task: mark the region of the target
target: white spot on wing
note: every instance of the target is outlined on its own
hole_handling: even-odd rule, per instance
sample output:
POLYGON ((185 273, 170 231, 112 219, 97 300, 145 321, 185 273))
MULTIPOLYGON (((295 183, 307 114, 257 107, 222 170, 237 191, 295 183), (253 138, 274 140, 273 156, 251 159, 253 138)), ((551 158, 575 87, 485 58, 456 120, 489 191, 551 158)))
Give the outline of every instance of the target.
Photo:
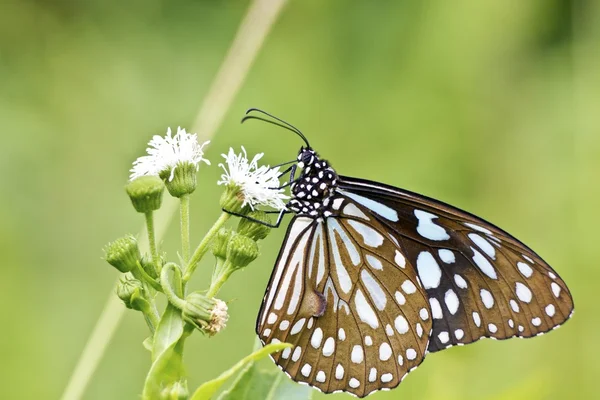
POLYGON ((484 233, 492 235, 491 234, 493 233, 491 231, 478 225, 471 223, 465 223, 464 225, 471 228, 484 233))
POLYGON ((517 282, 515 286, 516 293, 518 298, 522 301, 526 303, 530 303, 532 299, 532 293, 530 289, 522 283, 521 282, 517 282))
POLYGON ((406 299, 404 295, 401 292, 397 291, 395 293, 395 298, 397 302, 399 305, 403 305, 406 303, 406 299))
POLYGON ((439 301, 435 298, 430 298, 429 300, 431 308, 432 316, 432 318, 437 319, 442 319, 443 315, 441 307, 439 301))
POLYGON ((561 291, 561 287, 555 282, 552 282, 551 284, 551 288, 554 295, 557 299, 559 296, 561 291))
POLYGON ((522 275, 526 277, 526 278, 530 278, 532 276, 533 272, 532 268, 527 264, 522 262, 518 262, 517 265, 518 268, 522 275))
POLYGON ((317 382, 324 383, 326 380, 326 376, 324 371, 319 371, 316 376, 316 378, 315 378, 317 382))
POLYGON ((343 378, 344 374, 344 369, 342 365, 340 364, 339 363, 336 367, 335 375, 336 379, 340 380, 343 378))
POLYGON ((333 337, 330 337, 326 339, 326 340, 323 347, 323 355, 327 357, 331 356, 333 353, 335 349, 335 341, 333 337))
POLYGON ((473 320, 476 326, 479 327, 481 326, 481 321, 480 316, 478 312, 473 312, 472 314, 473 320))
POLYGON ((385 361, 389 360, 392 354, 392 350, 390 346, 387 342, 383 342, 380 346, 379 351, 379 358, 381 361, 385 361))
POLYGON ((484 238, 479 235, 474 233, 471 233, 467 235, 475 244, 487 254, 490 258, 495 259, 496 254, 495 253, 495 248, 484 238))
POLYGON ((454 253, 450 250, 446 249, 439 249, 438 252, 440 259, 445 263, 450 264, 455 262, 455 257, 454 253))
POLYGON ((340 226, 337 221, 329 217, 328 221, 328 225, 330 240, 334 261, 336 274, 342 291, 346 293, 349 293, 352 287, 352 282, 345 266, 344 266, 336 238, 336 232, 338 233, 347 249, 354 264, 357 265, 360 261, 360 257, 354 245, 343 229, 340 226))
POLYGON ((449 333, 446 331, 442 331, 438 334, 438 338, 443 345, 449 341, 449 333))
POLYGON ((412 294, 416 292, 416 286, 409 280, 405 280, 401 285, 403 291, 407 294, 412 294))
POLYGON ((432 220, 439 217, 435 215, 421 210, 415 210, 414 213, 418 220, 417 232, 423 237, 430 240, 437 241, 448 240, 450 237, 446 231, 440 226, 435 224, 432 220))
POLYGON ((316 349, 320 347, 323 336, 323 332, 321 328, 317 327, 314 331, 311 338, 311 345, 316 349))
POLYGON ((473 259, 476 265, 484 274, 493 279, 497 279, 497 275, 495 270, 491 263, 478 251, 474 247, 470 247, 474 254, 473 259))
POLYGON ((484 289, 480 289, 480 296, 482 301, 484 305, 487 309, 491 309, 492 308, 494 304, 494 300, 492 295, 488 290, 484 289))
POLYGON ((397 316, 394 322, 395 327, 397 331, 399 334, 403 334, 407 333, 409 329, 409 325, 406 319, 402 315, 398 315, 400 316, 397 316))
POLYGON ((447 307, 449 311, 452 315, 456 314, 457 311, 459 306, 459 300, 455 292, 451 289, 449 289, 445 294, 445 300, 444 298, 447 307))
POLYGON ((304 377, 308 377, 310 375, 312 368, 310 364, 304 364, 304 365, 301 370, 301 372, 304 377))
POLYGON ((349 225, 357 231, 362 237, 364 242, 367 246, 374 247, 378 247, 382 245, 384 240, 383 236, 378 232, 374 229, 361 222, 354 220, 348 220, 349 225))
POLYGON ((385 309, 387 299, 386 295, 381 287, 375 280, 364 268, 361 272, 361 279, 364 286, 373 301, 375 307, 381 311, 385 309))
POLYGON ((426 251, 422 251, 418 256, 416 261, 418 273, 421 280, 425 289, 429 289, 436 288, 439 286, 441 278, 441 270, 431 253, 426 251))
POLYGON ((405 268, 406 263, 406 259, 405 258, 401 253, 400 251, 396 250, 395 251, 395 256, 394 260, 396 264, 402 268, 405 268))
POLYGON ((356 364, 359 364, 363 362, 364 358, 364 353, 363 349, 361 345, 354 345, 352 349, 351 356, 351 361, 356 364))
POLYGON ((368 303, 364 295, 360 289, 357 289, 355 296, 355 304, 358 316, 362 321, 366 323, 374 329, 378 328, 379 325, 377 317, 374 311, 368 303))
POLYGON ((383 270, 383 266, 381 261, 376 257, 372 256, 371 254, 367 254, 365 258, 366 258, 367 263, 374 269, 379 270, 383 270))
POLYGON ((454 276, 454 280, 458 288, 465 289, 468 287, 467 283, 464 279, 463 277, 458 274, 455 274, 454 276))
POLYGON ((296 322, 292 327, 291 331, 290 332, 291 335, 294 335, 300 332, 302 329, 306 320, 305 318, 302 318, 296 322))
POLYGON ((406 358, 409 360, 413 360, 415 359, 417 355, 416 351, 412 348, 410 348, 406 350, 406 358))
POLYGON ((343 213, 349 216, 352 216, 360 218, 369 221, 369 219, 355 204, 349 203, 343 208, 343 213))
POLYGON ((357 194, 338 189, 337 191, 342 194, 354 200, 384 218, 394 222, 397 222, 399 219, 397 212, 391 208, 383 204, 359 195, 357 194))

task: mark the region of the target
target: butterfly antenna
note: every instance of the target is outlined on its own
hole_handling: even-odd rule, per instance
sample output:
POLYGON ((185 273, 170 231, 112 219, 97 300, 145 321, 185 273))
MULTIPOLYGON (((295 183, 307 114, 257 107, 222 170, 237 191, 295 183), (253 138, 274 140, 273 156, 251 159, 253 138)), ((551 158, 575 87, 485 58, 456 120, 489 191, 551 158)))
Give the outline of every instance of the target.
POLYGON ((309 142, 302 132, 297 128, 291 124, 267 112, 260 109, 255 108, 251 108, 246 111, 246 117, 242 118, 242 123, 250 119, 255 119, 273 124, 281 127, 291 131, 298 135, 304 142, 310 148, 309 142), (279 122, 272 121, 264 118, 248 115, 252 112, 258 112, 263 114, 279 122))

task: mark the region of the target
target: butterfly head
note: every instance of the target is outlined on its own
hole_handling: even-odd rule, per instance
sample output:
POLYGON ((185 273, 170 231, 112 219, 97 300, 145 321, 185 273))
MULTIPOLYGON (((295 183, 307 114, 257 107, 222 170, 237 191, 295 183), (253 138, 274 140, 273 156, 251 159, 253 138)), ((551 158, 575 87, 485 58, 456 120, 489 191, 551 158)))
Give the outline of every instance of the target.
POLYGON ((307 215, 313 217, 321 216, 328 212, 327 207, 330 197, 333 196, 337 182, 337 175, 334 169, 330 167, 327 161, 320 159, 317 153, 309 147, 302 147, 299 152, 297 159, 297 167, 302 168, 302 172, 296 183, 291 187, 292 197, 287 207, 292 211, 300 215, 307 215))

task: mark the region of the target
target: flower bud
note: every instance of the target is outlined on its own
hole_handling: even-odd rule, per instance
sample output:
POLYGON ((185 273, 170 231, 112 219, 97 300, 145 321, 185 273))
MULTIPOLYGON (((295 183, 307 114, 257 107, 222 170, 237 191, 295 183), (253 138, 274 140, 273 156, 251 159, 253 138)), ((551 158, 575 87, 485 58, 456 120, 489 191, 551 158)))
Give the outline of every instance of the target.
POLYGON ((240 234, 233 234, 229 242, 227 249, 227 260, 236 268, 242 268, 246 266, 257 258, 259 254, 258 246, 255 240, 240 234))
POLYGON ((157 210, 161 207, 163 193, 165 186, 161 179, 155 176, 142 176, 128 183, 125 188, 135 209, 141 213, 145 213, 157 210))
POLYGON ((130 309, 141 310, 145 309, 147 302, 143 297, 143 288, 142 283, 138 280, 127 275, 120 279, 116 289, 117 295, 124 303, 126 307, 130 309))
POLYGON ((140 250, 139 250, 136 238, 132 235, 128 235, 106 245, 104 249, 105 253, 105 260, 121 272, 126 273, 136 268, 138 262, 141 258, 140 250))
POLYGON ((188 162, 181 162, 173 169, 166 169, 160 172, 159 175, 164 182, 171 196, 178 198, 182 197, 184 195, 193 193, 197 185, 197 167, 195 164, 188 162))
MULTIPOLYGON (((238 225, 238 233, 246 236, 251 238, 256 241, 264 239, 271 231, 270 227, 264 224, 245 218, 241 218, 238 225)), ((268 214, 263 211, 255 210, 248 213, 246 216, 270 225, 271 221, 268 214)))
POLYGON ((160 400, 188 400, 189 394, 187 387, 187 383, 184 381, 179 381, 172 384, 167 385, 160 393, 160 400))
POLYGON ((222 209, 231 212, 239 214, 246 214, 250 209, 248 205, 244 205, 244 195, 242 191, 240 186, 234 184, 230 184, 225 187, 225 190, 221 196, 220 201, 220 205, 222 209))
POLYGON ((185 305, 182 311, 182 315, 184 320, 210 336, 212 336, 221 331, 226 325, 228 318, 226 303, 221 300, 209 297, 199 292, 193 292, 187 296, 185 305))
POLYGON ((150 276, 155 279, 157 279, 158 275, 156 269, 154 268, 154 264, 152 259, 151 256, 144 254, 141 259, 140 263, 145 272, 150 276))
POLYGON ((227 247, 230 239, 233 233, 230 228, 221 228, 217 233, 214 240, 212 244, 212 252, 214 256, 221 259, 225 259, 227 256, 227 247))

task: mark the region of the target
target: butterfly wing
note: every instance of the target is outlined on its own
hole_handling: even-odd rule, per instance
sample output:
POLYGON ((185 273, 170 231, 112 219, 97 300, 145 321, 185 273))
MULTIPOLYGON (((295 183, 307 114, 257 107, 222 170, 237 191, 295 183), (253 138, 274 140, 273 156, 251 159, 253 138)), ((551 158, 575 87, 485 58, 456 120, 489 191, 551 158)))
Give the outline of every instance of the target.
POLYGON ((361 210, 371 216, 393 233, 399 243, 400 251, 416 269, 428 296, 433 320, 433 330, 429 347, 430 352, 441 350, 454 345, 464 345, 485 337, 496 339, 536 336, 557 328, 572 315, 574 306, 572 297, 565 283, 551 267, 531 249, 501 229, 473 215, 433 199, 379 183, 342 176, 337 192, 340 198, 353 200, 361 210))
POLYGON ((296 216, 290 224, 268 286, 257 321, 256 331, 263 344, 278 342, 292 343, 294 347, 275 354, 272 358, 292 379, 315 387, 324 392, 347 391, 361 397, 381 388, 392 388, 398 385, 408 372, 420 364, 425 356, 432 326, 427 296, 418 279, 416 271, 402 253, 395 238, 389 235, 385 225, 364 213, 350 200, 340 199, 335 203, 341 211, 323 220, 296 216))

